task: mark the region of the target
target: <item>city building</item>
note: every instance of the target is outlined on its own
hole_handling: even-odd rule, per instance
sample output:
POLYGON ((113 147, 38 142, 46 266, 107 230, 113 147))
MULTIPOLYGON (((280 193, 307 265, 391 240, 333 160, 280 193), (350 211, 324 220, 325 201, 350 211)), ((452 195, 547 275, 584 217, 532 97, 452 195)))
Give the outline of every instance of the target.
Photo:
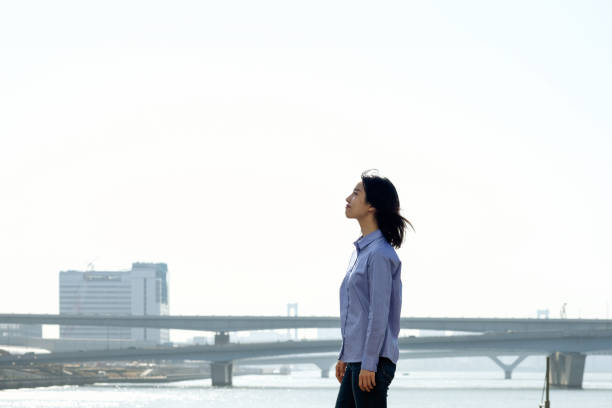
MULTIPOLYGON (((60 271, 59 276, 59 284, 60 314, 131 315, 169 315, 168 302, 167 265, 163 263, 133 263, 130 271, 60 271)), ((167 343, 169 339, 169 329, 74 326, 60 326, 60 338, 109 340, 113 339, 167 343)))
POLYGON ((31 325, 25 324, 0 324, 0 338, 5 337, 21 337, 42 338, 42 325, 40 324, 31 325))

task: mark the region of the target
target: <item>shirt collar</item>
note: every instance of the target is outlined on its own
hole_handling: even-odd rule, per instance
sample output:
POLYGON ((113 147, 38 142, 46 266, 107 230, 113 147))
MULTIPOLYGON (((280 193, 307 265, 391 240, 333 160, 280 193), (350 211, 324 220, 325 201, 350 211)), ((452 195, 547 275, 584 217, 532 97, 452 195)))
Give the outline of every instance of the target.
POLYGON ((383 237, 382 232, 378 229, 366 235, 361 237, 357 240, 354 243, 358 251, 362 250, 374 241, 383 237))

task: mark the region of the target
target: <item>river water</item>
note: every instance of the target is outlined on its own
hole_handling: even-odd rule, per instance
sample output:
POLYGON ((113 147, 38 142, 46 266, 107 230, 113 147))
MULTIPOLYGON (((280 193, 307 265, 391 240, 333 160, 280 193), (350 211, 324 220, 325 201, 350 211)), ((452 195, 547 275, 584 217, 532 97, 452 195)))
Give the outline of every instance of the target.
MULTIPOLYGON (((90 386, 68 386, 0 391, 0 407, 49 408, 109 408, 113 407, 148 408, 213 408, 312 407, 333 407, 339 385, 334 378, 321 378, 318 370, 303 371, 295 371, 288 375, 251 375, 234 377, 234 386, 229 388, 212 388, 209 379, 168 384, 142 385, 104 384, 90 386)), ((514 371, 512 380, 503 380, 503 373, 499 370, 487 372, 416 371, 408 373, 398 372, 390 388, 388 400, 390 407, 445 408, 449 407, 478 408, 535 408, 539 406, 544 378, 540 373, 514 371)), ((551 390, 551 408, 612 408, 612 373, 593 373, 585 372, 583 390, 551 390)))

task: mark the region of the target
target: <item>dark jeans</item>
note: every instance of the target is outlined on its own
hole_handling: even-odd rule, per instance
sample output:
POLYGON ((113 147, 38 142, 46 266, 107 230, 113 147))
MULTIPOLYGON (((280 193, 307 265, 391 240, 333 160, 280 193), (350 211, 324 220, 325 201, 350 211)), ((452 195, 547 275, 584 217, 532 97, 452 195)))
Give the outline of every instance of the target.
POLYGON ((359 387, 359 375, 361 368, 361 363, 348 363, 345 374, 341 383, 335 407, 338 408, 387 408, 387 391, 395 373, 396 365, 390 360, 380 356, 375 377, 375 386, 370 392, 362 391, 359 387))

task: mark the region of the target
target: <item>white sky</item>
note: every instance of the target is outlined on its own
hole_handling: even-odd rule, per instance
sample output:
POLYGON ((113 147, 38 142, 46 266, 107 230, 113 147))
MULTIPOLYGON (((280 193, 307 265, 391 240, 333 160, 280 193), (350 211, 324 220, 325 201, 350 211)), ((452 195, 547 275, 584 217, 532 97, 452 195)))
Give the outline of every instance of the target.
POLYGON ((133 261, 168 263, 171 314, 286 314, 286 302, 299 302, 300 315, 338 315, 338 289, 359 231, 356 221, 344 218, 344 201, 364 169, 377 167, 397 185, 404 214, 417 228, 398 252, 403 262, 403 316, 472 316, 535 317, 536 309, 549 308, 554 318, 566 301, 568 317, 606 318, 612 294, 612 191, 610 158, 612 154, 612 8, 609 2, 340 2, 152 2, 1 2, 0 6, 0 261, 4 272, 0 290, 1 313, 58 313, 58 271, 85 268, 92 260, 97 269, 129 269, 133 261))

